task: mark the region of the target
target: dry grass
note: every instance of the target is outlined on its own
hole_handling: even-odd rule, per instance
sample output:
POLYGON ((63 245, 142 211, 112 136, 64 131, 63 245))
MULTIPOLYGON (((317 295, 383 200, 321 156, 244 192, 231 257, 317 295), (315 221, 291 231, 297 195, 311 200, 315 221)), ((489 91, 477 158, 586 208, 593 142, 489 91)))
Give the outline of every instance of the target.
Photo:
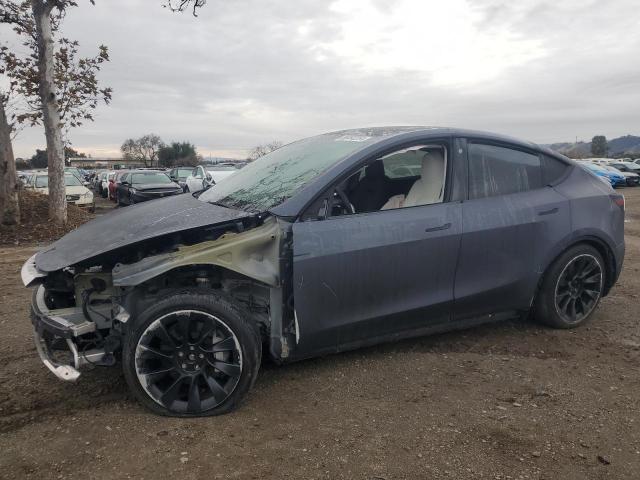
POLYGON ((77 206, 70 204, 66 207, 68 219, 66 226, 57 226, 50 222, 48 216, 48 196, 30 191, 21 191, 20 196, 21 224, 14 226, 0 225, 0 246, 3 246, 52 242, 91 219, 93 215, 77 206))

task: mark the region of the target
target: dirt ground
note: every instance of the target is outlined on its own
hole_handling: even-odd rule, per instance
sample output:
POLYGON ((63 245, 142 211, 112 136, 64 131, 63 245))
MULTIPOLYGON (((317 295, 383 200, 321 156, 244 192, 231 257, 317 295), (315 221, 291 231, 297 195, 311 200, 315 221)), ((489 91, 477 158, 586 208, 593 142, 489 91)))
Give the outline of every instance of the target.
POLYGON ((640 330, 637 313, 640 286, 640 188, 623 190, 627 198, 627 255, 621 280, 598 309, 589 325, 573 331, 557 331, 521 321, 489 325, 466 331, 416 339, 308 361, 283 367, 264 365, 255 387, 240 411, 221 417, 185 420, 157 417, 142 409, 128 393, 119 368, 98 369, 85 373, 75 385, 59 381, 40 363, 34 348, 28 316, 29 291, 21 286, 18 274, 23 261, 36 251, 36 247, 3 248, 0 257, 0 478, 156 479, 281 478, 304 479, 640 479, 640 330))

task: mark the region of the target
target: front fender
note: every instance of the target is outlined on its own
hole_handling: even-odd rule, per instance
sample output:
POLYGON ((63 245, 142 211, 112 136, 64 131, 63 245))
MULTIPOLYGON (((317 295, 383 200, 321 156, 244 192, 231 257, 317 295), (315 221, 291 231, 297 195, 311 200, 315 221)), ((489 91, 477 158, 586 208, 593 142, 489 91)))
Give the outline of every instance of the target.
POLYGON ((268 285, 275 287, 279 285, 280 278, 279 269, 279 244, 280 232, 276 218, 270 217, 262 226, 240 233, 227 233, 214 240, 204 242, 189 246, 181 246, 175 251, 148 257, 132 264, 116 264, 112 271, 113 285, 121 287, 138 285, 176 268, 191 265, 216 265, 239 273, 268 285))

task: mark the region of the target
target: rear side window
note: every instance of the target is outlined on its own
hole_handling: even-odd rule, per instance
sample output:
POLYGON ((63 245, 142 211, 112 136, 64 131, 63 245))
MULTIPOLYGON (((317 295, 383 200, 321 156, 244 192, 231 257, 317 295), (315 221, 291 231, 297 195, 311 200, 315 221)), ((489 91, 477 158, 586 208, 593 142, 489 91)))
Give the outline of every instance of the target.
POLYGON ((546 155, 542 155, 542 169, 543 179, 544 185, 552 184, 560 179, 568 169, 569 165, 559 160, 552 157, 546 155))
POLYGON ((498 146, 475 143, 471 143, 468 150, 469 154, 469 198, 474 199, 522 192, 539 188, 543 185, 542 178, 540 160, 539 156, 508 148, 498 146))

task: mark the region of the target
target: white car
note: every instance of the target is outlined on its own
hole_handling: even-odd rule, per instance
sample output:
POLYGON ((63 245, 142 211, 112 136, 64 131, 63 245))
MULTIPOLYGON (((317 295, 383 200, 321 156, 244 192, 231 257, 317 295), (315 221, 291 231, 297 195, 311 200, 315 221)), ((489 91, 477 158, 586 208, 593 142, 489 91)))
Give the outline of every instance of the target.
MULTIPOLYGON (((95 200, 92 192, 86 187, 82 183, 75 175, 69 174, 65 174, 65 190, 67 202, 71 203, 83 208, 87 208, 91 212, 95 212, 95 200)), ((46 173, 34 174, 32 183, 29 187, 40 193, 48 195, 49 191, 49 178, 46 173)))
POLYGON ((186 182, 185 192, 189 191, 194 192, 202 190, 208 186, 216 184, 237 172, 237 168, 233 166, 214 166, 196 166, 191 173, 186 179, 185 184, 186 182))

